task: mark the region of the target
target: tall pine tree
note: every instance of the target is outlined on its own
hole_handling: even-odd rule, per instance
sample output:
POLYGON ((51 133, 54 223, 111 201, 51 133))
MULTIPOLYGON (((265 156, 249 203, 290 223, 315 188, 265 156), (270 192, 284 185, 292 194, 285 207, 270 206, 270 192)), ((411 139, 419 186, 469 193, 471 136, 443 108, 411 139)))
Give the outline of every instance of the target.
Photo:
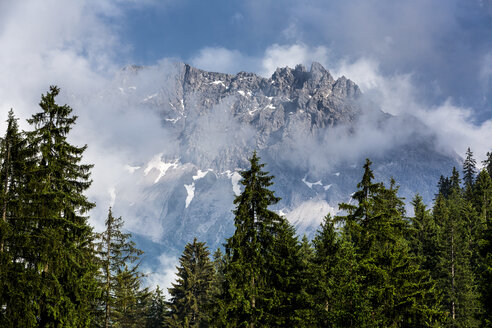
POLYGON ((170 296, 170 300, 168 304, 170 310, 166 322, 169 327, 187 327, 191 328, 208 327, 211 318, 208 317, 208 309, 210 309, 212 286, 214 279, 214 269, 213 264, 209 258, 210 254, 204 242, 198 242, 196 237, 193 242, 186 245, 183 253, 179 261, 180 263, 177 274, 177 281, 168 289, 170 296))
POLYGON ((348 215, 337 218, 345 223, 346 232, 354 243, 358 254, 360 269, 359 273, 363 278, 362 285, 370 306, 372 326, 388 327, 405 326, 409 327, 418 326, 425 322, 431 322, 438 313, 433 309, 428 309, 424 301, 429 293, 433 293, 434 285, 430 280, 427 272, 420 269, 419 259, 413 255, 405 236, 408 232, 408 226, 403 216, 403 203, 397 195, 397 189, 392 185, 388 190, 381 184, 372 183, 373 174, 370 168, 371 162, 366 160, 362 181, 358 185, 359 190, 354 193, 353 198, 359 205, 342 204, 340 207, 348 211, 348 215))
POLYGON ((298 274, 302 269, 299 254, 299 244, 292 229, 286 220, 267 208, 271 205, 276 204, 279 200, 269 188, 272 184, 273 176, 262 170, 265 164, 260 164, 256 151, 250 160, 251 166, 249 170, 241 172, 243 191, 235 200, 235 234, 226 241, 226 254, 227 260, 225 269, 222 326, 249 327, 268 326, 272 327, 291 324, 291 319, 296 320, 305 315, 302 305, 298 312, 289 314, 289 319, 286 313, 297 306, 293 304, 305 304, 298 296, 299 291, 298 274))
POLYGON ((137 248, 131 238, 131 234, 123 232, 124 220, 120 217, 114 218, 110 207, 105 224, 106 230, 98 235, 98 241, 96 245, 101 268, 99 280, 99 287, 102 293, 101 297, 102 315, 99 321, 101 326, 107 328, 133 320, 139 315, 138 303, 142 293, 145 295, 146 291, 141 291, 140 287, 142 275, 139 271, 140 256, 144 253, 137 248))
POLYGON ((446 314, 445 327, 477 327, 476 316, 479 310, 476 280, 471 263, 473 254, 471 241, 472 235, 471 230, 474 226, 476 213, 468 202, 464 199, 460 189, 454 188, 448 199, 440 196, 436 199, 433 213, 435 221, 439 228, 439 233, 438 237, 439 243, 437 258, 438 262, 436 269, 432 272, 439 289, 443 294, 442 306, 446 314))
POLYGON ((35 259, 32 251, 35 246, 31 241, 30 237, 34 224, 26 209, 30 203, 30 197, 31 191, 29 187, 30 174, 35 164, 33 150, 29 146, 23 133, 19 132, 17 120, 10 109, 8 116, 6 133, 4 138, 0 139, 0 192, 1 196, 0 248, 0 327, 15 327, 19 326, 30 327, 37 324, 37 300, 36 289, 33 285, 37 279, 38 275, 34 265, 35 259))
POLYGON ((49 92, 43 95, 40 103, 41 111, 28 120, 35 130, 27 133, 29 143, 37 152, 37 162, 28 185, 32 192, 29 206, 30 218, 35 221, 31 235, 36 246, 32 257, 33 265, 39 273, 35 283, 39 312, 37 316, 39 327, 77 326, 82 327, 89 326, 91 321, 90 311, 96 288, 95 278, 97 270, 94 259, 92 228, 87 223, 87 212, 94 206, 83 193, 91 185, 90 174, 91 165, 81 163, 86 146, 78 147, 70 144, 67 139, 69 133, 78 117, 72 115, 72 108, 67 105, 59 106, 54 99, 59 93, 60 89, 52 85, 49 92))

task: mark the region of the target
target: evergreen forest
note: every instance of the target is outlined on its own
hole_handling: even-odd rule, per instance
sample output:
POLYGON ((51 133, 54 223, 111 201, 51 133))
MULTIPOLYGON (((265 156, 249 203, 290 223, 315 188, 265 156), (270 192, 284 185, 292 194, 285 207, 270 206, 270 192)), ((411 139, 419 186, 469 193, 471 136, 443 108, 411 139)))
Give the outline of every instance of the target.
POLYGON ((213 327, 492 327, 492 153, 488 153, 480 172, 469 147, 462 167, 453 169, 450 176, 440 176, 433 205, 429 209, 418 194, 412 199, 413 215, 407 215, 405 200, 398 196, 398 187, 393 179, 388 185, 375 181, 370 160, 366 160, 350 202, 339 204, 340 211, 337 216, 326 216, 312 239, 297 236, 295 229, 286 218, 269 208, 280 200, 273 191, 274 177, 267 172, 256 152, 251 155, 249 168, 241 173, 242 192, 234 200, 234 234, 225 240, 222 247, 214 251, 195 238, 186 245, 176 268, 177 278, 166 293, 159 287, 150 290, 140 269, 141 252, 124 228, 124 220, 108 209, 104 232, 96 233, 88 222, 88 212, 96 206, 84 194, 91 185, 91 164, 84 164, 83 157, 86 147, 69 144, 68 137, 77 120, 70 106, 57 104, 55 100, 61 89, 53 85, 41 98, 39 111, 28 120, 31 131, 21 131, 13 111, 9 111, 6 130, 0 143, 0 327, 102 327, 106 328, 213 327))

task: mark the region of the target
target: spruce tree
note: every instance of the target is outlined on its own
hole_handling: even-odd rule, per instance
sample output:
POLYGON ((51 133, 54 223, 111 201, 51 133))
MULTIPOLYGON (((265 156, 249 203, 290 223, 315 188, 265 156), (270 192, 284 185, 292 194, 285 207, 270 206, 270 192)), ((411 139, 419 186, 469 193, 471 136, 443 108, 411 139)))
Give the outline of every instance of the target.
POLYGON ((207 314, 207 310, 210 306, 212 285, 214 281, 214 268, 212 263, 209 258, 210 254, 204 242, 198 242, 196 237, 193 242, 186 245, 183 253, 179 261, 180 265, 178 269, 176 282, 168 289, 170 297, 168 304, 170 310, 166 319, 166 322, 169 327, 188 327, 193 328, 204 327, 208 327, 210 319, 207 314))
POLYGON ((434 285, 430 280, 427 273, 419 268, 420 264, 417 257, 412 254, 408 243, 404 236, 408 233, 408 226, 403 217, 403 203, 397 195, 398 188, 393 187, 393 182, 390 189, 386 189, 383 184, 372 183, 373 176, 370 166, 371 162, 367 159, 362 180, 358 185, 359 190, 352 195, 353 199, 357 200, 358 205, 341 204, 340 207, 348 212, 346 216, 337 217, 345 224, 346 232, 355 245, 359 260, 360 269, 359 273, 363 278, 362 285, 371 309, 371 325, 384 327, 397 326, 416 326, 422 321, 432 321, 437 312, 426 308, 424 301, 429 293, 433 293, 434 285))
POLYGON ((142 288, 141 274, 138 270, 138 266, 134 266, 130 268, 124 263, 123 268, 119 268, 115 276, 114 295, 114 303, 112 307, 111 317, 112 327, 137 328, 145 327, 147 320, 147 315, 150 298, 150 293, 148 288, 142 288))
POLYGON ((476 213, 471 206, 463 197, 459 189, 453 189, 452 193, 448 199, 439 196, 435 203, 433 214, 439 229, 438 265, 433 274, 437 282, 439 290, 443 293, 442 307, 446 314, 445 327, 477 327, 478 323, 476 319, 479 309, 476 280, 471 263, 473 256, 471 239, 472 235, 471 230, 474 225, 476 213))
POLYGON ((236 229, 234 235, 226 241, 226 255, 228 259, 225 272, 224 291, 224 312, 225 323, 239 327, 254 327, 259 325, 264 318, 268 301, 264 299, 262 294, 267 284, 265 279, 267 275, 265 262, 274 240, 274 232, 282 220, 280 216, 269 210, 268 206, 275 204, 280 200, 268 187, 272 185, 273 176, 269 176, 268 172, 262 171, 264 164, 260 164, 256 151, 250 161, 251 166, 249 170, 241 172, 242 179, 241 183, 244 187, 243 191, 234 201, 236 208, 234 212, 235 217, 234 221, 236 229))
POLYGON ((308 315, 306 307, 307 303, 299 276, 304 271, 300 257, 300 246, 293 229, 286 220, 267 208, 280 200, 269 188, 272 184, 273 176, 262 170, 265 164, 260 164, 256 151, 250 160, 251 168, 241 173, 244 190, 235 200, 235 234, 226 241, 226 263, 224 279, 223 311, 221 325, 225 326, 248 327, 268 326, 273 327, 292 324, 297 325, 308 315))
POLYGON ((441 175, 437 185, 438 191, 437 195, 436 193, 435 195, 436 199, 439 194, 440 194, 444 196, 445 198, 449 197, 449 196, 451 192, 451 183, 448 177, 445 178, 443 175, 441 175))
POLYGON ((150 297, 149 304, 146 314, 146 321, 145 328, 162 328, 166 319, 167 311, 167 306, 164 295, 163 295, 162 291, 158 285, 155 290, 151 293, 150 297))
POLYGON ((407 237, 410 243, 413 253, 421 259, 421 267, 425 270, 431 272, 436 269, 438 252, 438 227, 435 222, 434 218, 423 202, 422 197, 417 194, 414 198, 411 203, 414 209, 414 217, 409 218, 411 225, 409 233, 407 237))
POLYGON ((484 168, 478 175, 475 184, 475 203, 476 209, 479 214, 481 219, 482 227, 478 242, 478 246, 480 258, 479 283, 479 288, 482 307, 482 327, 492 327, 492 179, 484 168))
POLYGON ((465 160, 463 164, 463 181, 465 185, 465 189, 467 185, 468 186, 472 187, 474 183, 475 177, 477 171, 476 166, 476 161, 473 157, 473 153, 469 147, 467 148, 465 160))
POLYGON ((473 200, 473 193, 475 178, 477 171, 475 158, 474 160, 472 151, 468 148, 466 153, 466 157, 463 165, 463 169, 464 195, 467 200, 473 200))
POLYGON ((458 170, 457 171, 456 167, 453 167, 452 174, 450 178, 449 177, 450 188, 448 198, 453 192, 454 191, 460 191, 461 193, 461 181, 458 170))
POLYGON ((39 327, 71 326, 85 327, 90 325, 91 319, 90 311, 96 288, 95 278, 97 270, 94 259, 92 228, 87 223, 87 212, 94 206, 83 193, 91 185, 90 174, 91 165, 81 163, 86 146, 80 147, 71 145, 67 139, 69 133, 78 117, 72 115, 72 109, 67 105, 60 106, 54 101, 59 92, 59 88, 52 86, 49 92, 43 95, 40 103, 41 111, 28 120, 35 130, 27 133, 30 146, 37 151, 35 168, 30 177, 29 184, 31 191, 29 202, 29 219, 35 221, 31 235, 31 242, 36 245, 32 250, 32 265, 39 272, 35 281, 35 290, 39 312, 37 316, 39 327))
POLYGON ((488 157, 482 162, 484 166, 484 169, 488 172, 489 176, 491 176, 492 178, 492 152, 487 152, 486 156, 488 157))
POLYGON ((319 325, 328 327, 331 322, 336 321, 336 317, 338 313, 336 297, 334 295, 336 292, 336 282, 339 277, 335 277, 335 272, 332 271, 336 270, 338 250, 337 235, 334 226, 334 222, 329 214, 324 219, 313 240, 314 249, 315 251, 313 259, 313 272, 314 298, 315 312, 318 319, 319 325))
POLYGON ((311 327, 314 321, 314 315, 311 310, 311 300, 307 292, 307 281, 303 275, 307 270, 306 264, 301 257, 301 246, 295 234, 295 230, 286 219, 281 218, 281 222, 272 232, 274 239, 265 257, 265 268, 266 273, 265 278, 266 284, 263 289, 262 295, 265 302, 263 326, 274 327, 311 327))
POLYGON ((33 226, 33 222, 26 214, 26 207, 30 202, 29 177, 34 165, 33 151, 30 149, 24 134, 19 131, 17 121, 11 109, 8 114, 7 129, 4 138, 0 139, 0 210, 2 218, 0 220, 0 327, 15 327, 19 326, 30 327, 36 325, 37 307, 37 298, 32 284, 36 279, 38 275, 33 265, 33 253, 31 249, 35 246, 29 241, 33 226))
POLYGON ((123 233, 124 220, 120 217, 114 218, 111 207, 105 222, 106 230, 97 235, 98 239, 96 246, 99 260, 101 268, 99 280, 99 285, 102 292, 101 299, 102 314, 101 325, 106 328, 115 326, 124 322, 128 322, 132 320, 137 316, 136 312, 140 311, 137 305, 137 301, 140 296, 140 281, 143 276, 139 271, 140 256, 144 253, 137 248, 131 238, 131 233, 123 233))

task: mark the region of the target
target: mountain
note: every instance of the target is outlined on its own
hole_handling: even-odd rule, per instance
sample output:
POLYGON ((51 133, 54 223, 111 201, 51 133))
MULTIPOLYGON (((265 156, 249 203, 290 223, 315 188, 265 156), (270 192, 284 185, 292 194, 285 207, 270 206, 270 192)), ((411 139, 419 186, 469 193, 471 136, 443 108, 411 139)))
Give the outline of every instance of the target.
POLYGON ((243 71, 235 75, 209 72, 180 63, 158 67, 129 66, 122 70, 114 82, 112 94, 103 97, 117 99, 126 106, 157 114, 163 133, 165 146, 149 158, 134 158, 126 167, 126 177, 114 187, 114 209, 125 216, 136 218, 130 228, 139 235, 139 240, 149 258, 165 249, 180 251, 184 244, 196 237, 214 249, 233 233, 233 198, 241 191, 239 171, 248 167, 248 159, 256 149, 268 171, 275 176, 273 190, 283 199, 275 208, 295 225, 300 233, 312 234, 327 213, 336 213, 338 202, 348 202, 361 177, 363 160, 368 157, 373 161, 376 179, 387 183, 392 176, 400 187, 400 195, 410 200, 418 191, 427 203, 431 202, 439 176, 448 174, 453 166, 459 166, 459 157, 450 150, 440 148, 434 135, 423 122, 410 115, 395 116, 382 112, 375 103, 368 102, 357 85, 346 77, 334 78, 320 63, 313 63, 309 71, 300 64, 294 68, 278 68, 269 79, 243 71))

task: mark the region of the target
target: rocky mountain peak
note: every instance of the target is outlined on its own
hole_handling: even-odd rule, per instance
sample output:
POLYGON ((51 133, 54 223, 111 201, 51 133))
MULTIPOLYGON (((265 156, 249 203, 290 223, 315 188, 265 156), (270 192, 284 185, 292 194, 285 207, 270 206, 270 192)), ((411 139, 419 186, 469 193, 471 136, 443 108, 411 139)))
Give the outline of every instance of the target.
MULTIPOLYGON (((180 246, 195 235, 215 247, 233 232, 232 209, 234 196, 240 192, 240 169, 247 168, 252 150, 256 149, 275 177, 275 190, 282 200, 276 209, 286 214, 291 222, 315 230, 321 218, 341 201, 346 202, 360 178, 360 164, 366 155, 375 161, 374 171, 380 180, 394 176, 402 185, 403 196, 411 198, 415 190, 429 191, 423 196, 431 200, 435 184, 444 166, 452 167, 456 161, 435 152, 427 134, 422 134, 422 138, 407 137, 405 130, 394 148, 377 143, 402 127, 398 120, 375 109, 363 107, 359 99, 362 93, 355 83, 343 76, 335 80, 320 63, 313 63, 308 71, 304 66, 278 68, 269 78, 246 72, 228 74, 205 71, 186 64, 177 64, 161 68, 149 67, 130 67, 119 76, 117 95, 136 108, 151 109, 159 114, 170 146, 161 150, 148 162, 131 163, 132 171, 128 173, 138 186, 143 186, 141 207, 126 204, 123 194, 115 203, 135 212, 135 217, 162 222, 164 228, 159 240, 173 246, 180 246), (361 115, 370 111, 371 121, 361 115)), ((121 188, 122 195, 127 188, 121 188)))

